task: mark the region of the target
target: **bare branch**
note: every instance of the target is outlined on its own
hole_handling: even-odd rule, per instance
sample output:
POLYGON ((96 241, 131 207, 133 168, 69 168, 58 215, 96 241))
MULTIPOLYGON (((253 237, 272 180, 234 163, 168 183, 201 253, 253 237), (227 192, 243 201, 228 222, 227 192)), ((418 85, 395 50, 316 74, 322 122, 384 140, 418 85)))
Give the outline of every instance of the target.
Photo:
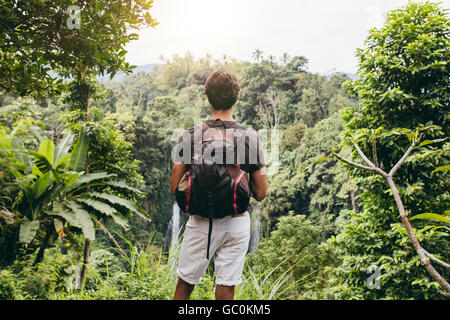
POLYGON ((361 150, 357 144, 357 143, 353 141, 353 144, 358 153, 367 165, 371 167, 376 167, 375 164, 370 161, 361 150))
POLYGON ((384 177, 388 176, 387 175, 384 171, 380 169, 373 166, 374 167, 370 167, 359 164, 351 161, 340 156, 334 152, 333 151, 334 156, 343 162, 354 167, 368 171, 374 172, 379 174, 384 177))
POLYGON ((336 154, 334 154, 336 157, 337 158, 343 162, 354 167, 368 171, 374 171, 375 168, 369 167, 356 163, 353 162, 340 156, 336 154))
MULTIPOLYGON (((401 221, 406 230, 408 236, 412 243, 414 248, 418 255, 421 263, 431 276, 445 291, 441 291, 440 293, 445 296, 450 296, 450 285, 436 270, 430 263, 430 259, 435 262, 447 268, 449 267, 449 265, 433 256, 424 250, 420 244, 414 232, 405 210, 398 190, 392 178, 393 175, 411 153, 415 146, 417 140, 414 140, 410 147, 398 162, 387 175, 384 171, 377 167, 366 157, 357 144, 353 140, 353 143, 358 153, 369 166, 365 166, 360 164, 355 163, 340 156, 333 151, 332 152, 334 156, 343 162, 354 167, 379 174, 385 178, 389 186, 400 214, 401 221)), ((376 146, 372 145, 373 151, 376 150, 376 146)), ((375 158, 375 162, 377 162, 376 156, 375 158)))
POLYGON ((378 162, 377 153, 376 140, 374 137, 372 144, 372 151, 374 163, 375 167, 379 167, 378 162))
POLYGON ((403 163, 410 154, 415 147, 416 143, 414 140, 413 143, 411 145, 402 157, 397 163, 391 170, 388 175, 392 177, 403 163))
POLYGON ((437 281, 439 284, 445 291, 440 293, 444 295, 450 295, 450 285, 435 269, 431 264, 429 259, 427 257, 426 252, 422 247, 419 242, 415 234, 408 218, 402 202, 400 196, 399 192, 392 178, 393 177, 389 175, 385 177, 385 178, 391 190, 398 209, 399 211, 401 220, 406 230, 407 234, 411 241, 419 257, 420 261, 423 266, 428 272, 433 279, 437 281))
POLYGON ((126 255, 125 253, 118 243, 114 237, 107 229, 98 219, 94 219, 95 222, 100 228, 108 237, 114 244, 120 253, 125 256, 126 255))
POLYGON ((428 256, 430 259, 431 260, 435 262, 448 269, 450 269, 450 264, 448 264, 445 262, 437 258, 428 252, 424 249, 423 250, 426 256, 428 256))

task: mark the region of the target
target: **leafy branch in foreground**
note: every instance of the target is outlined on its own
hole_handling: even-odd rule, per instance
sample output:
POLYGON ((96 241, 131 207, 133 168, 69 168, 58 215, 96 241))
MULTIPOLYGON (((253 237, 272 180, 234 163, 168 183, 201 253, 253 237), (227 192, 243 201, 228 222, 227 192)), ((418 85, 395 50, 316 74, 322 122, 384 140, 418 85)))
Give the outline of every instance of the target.
MULTIPOLYGON (((120 190, 135 194, 141 192, 120 181, 114 180, 117 175, 101 172, 82 174, 83 167, 86 160, 88 139, 86 139, 85 131, 81 130, 77 142, 69 153, 74 137, 72 133, 67 134, 56 148, 51 140, 45 140, 41 142, 38 152, 27 152, 35 158, 33 167, 28 169, 34 179, 24 186, 16 206, 12 209, 18 212, 22 220, 19 232, 19 242, 29 245, 35 238, 40 227, 45 229, 45 237, 35 261, 35 265, 42 260, 46 248, 54 229, 60 238, 65 237, 64 230, 70 226, 81 230, 85 238, 91 241, 95 239, 95 225, 99 217, 104 216, 110 217, 117 224, 127 230, 128 226, 123 213, 131 212, 138 215, 143 219, 149 220, 143 210, 139 208, 131 201, 111 193, 111 190, 120 190)), ((18 177, 28 173, 15 172, 18 177)))
MULTIPOLYGON (((419 136, 418 133, 411 139, 412 143, 408 149, 397 163, 392 168, 388 173, 383 170, 371 161, 368 158, 362 151, 353 137, 351 141, 358 154, 362 158, 366 165, 359 164, 344 158, 337 154, 334 149, 332 151, 334 156, 341 161, 349 165, 357 168, 375 173, 382 176, 385 179, 389 186, 397 206, 402 223, 406 230, 407 234, 413 245, 419 257, 421 263, 435 281, 436 280, 445 291, 441 291, 442 295, 450 297, 450 285, 431 264, 430 260, 450 269, 450 265, 438 259, 423 249, 414 232, 404 207, 398 190, 393 180, 393 176, 415 148, 423 146, 430 143, 426 142, 425 141, 419 144, 419 136)), ((375 160, 376 148, 375 141, 372 151, 373 150, 375 160)))

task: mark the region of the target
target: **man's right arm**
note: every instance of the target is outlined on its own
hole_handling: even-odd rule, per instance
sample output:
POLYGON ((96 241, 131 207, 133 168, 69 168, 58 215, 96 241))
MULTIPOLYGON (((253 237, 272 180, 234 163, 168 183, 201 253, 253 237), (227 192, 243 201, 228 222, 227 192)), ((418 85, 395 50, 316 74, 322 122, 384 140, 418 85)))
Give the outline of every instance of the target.
POLYGON ((265 167, 262 167, 251 175, 250 183, 250 187, 255 198, 258 202, 263 200, 265 198, 268 188, 266 177, 266 172, 265 167))
POLYGON ((183 163, 182 162, 178 163, 175 163, 173 167, 171 176, 169 182, 170 187, 172 195, 173 194, 175 194, 176 189, 182 177, 187 170, 187 166, 183 163))

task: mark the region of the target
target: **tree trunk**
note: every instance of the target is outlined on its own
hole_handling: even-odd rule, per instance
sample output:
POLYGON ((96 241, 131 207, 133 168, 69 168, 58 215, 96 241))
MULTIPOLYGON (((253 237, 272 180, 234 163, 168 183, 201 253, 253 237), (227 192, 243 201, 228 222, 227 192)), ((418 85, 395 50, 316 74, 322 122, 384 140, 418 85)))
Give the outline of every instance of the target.
MULTIPOLYGON (((90 244, 90 240, 86 239, 85 241, 84 252, 84 259, 81 274, 80 280, 82 285, 83 288, 84 286, 87 268, 87 266, 89 262, 90 244)), ((86 121, 88 121, 89 101, 89 90, 86 99, 85 120, 86 121)), ((85 170, 84 174, 89 174, 89 153, 88 151, 85 166, 85 170)), ((89 191, 89 187, 87 190, 89 191)))
POLYGON ((353 189, 349 191, 351 192, 350 193, 351 203, 353 211, 355 214, 358 213, 358 212, 355 199, 355 190, 353 189))
POLYGON ((49 242, 51 234, 52 234, 53 225, 51 223, 47 226, 46 230, 46 234, 44 239, 41 245, 37 255, 33 264, 34 267, 44 259, 44 256, 45 250, 49 242))
POLYGON ((5 249, 0 252, 0 266, 8 266, 14 263, 16 259, 18 248, 19 239, 18 241, 19 230, 20 226, 14 222, 14 224, 6 225, 3 236, 4 236, 3 240, 0 238, 0 245, 5 249))
POLYGON ((85 279, 87 271, 87 268, 89 261, 90 245, 91 241, 86 239, 85 241, 84 252, 84 259, 82 268, 81 272, 80 283, 81 281, 81 286, 84 287, 85 279))

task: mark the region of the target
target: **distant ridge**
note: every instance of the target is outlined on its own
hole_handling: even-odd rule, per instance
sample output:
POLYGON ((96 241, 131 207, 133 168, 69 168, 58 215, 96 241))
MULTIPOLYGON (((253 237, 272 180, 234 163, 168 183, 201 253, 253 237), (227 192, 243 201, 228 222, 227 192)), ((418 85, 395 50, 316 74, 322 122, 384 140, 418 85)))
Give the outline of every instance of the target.
MULTIPOLYGON (((139 66, 136 67, 131 74, 146 73, 151 73, 159 64, 153 63, 155 64, 147 64, 139 66)), ((98 77, 96 78, 100 81, 120 81, 128 75, 123 72, 118 72, 114 77, 113 79, 110 79, 110 76, 108 75, 98 77)))
POLYGON ((359 77, 355 74, 346 72, 334 72, 326 76, 327 78, 327 80, 329 80, 335 75, 343 75, 347 77, 351 80, 357 80, 358 78, 359 77))

